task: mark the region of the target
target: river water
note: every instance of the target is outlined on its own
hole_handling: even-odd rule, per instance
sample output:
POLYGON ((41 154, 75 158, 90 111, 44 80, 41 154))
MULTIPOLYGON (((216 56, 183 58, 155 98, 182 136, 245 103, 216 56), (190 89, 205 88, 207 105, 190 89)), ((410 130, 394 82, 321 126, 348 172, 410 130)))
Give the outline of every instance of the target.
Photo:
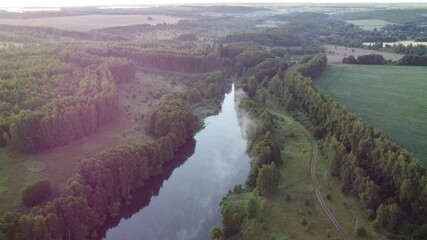
POLYGON ((209 239, 209 233, 212 226, 221 226, 221 214, 219 205, 223 196, 237 184, 243 184, 249 171, 249 159, 245 152, 246 148, 246 141, 242 136, 236 113, 234 97, 234 85, 232 91, 226 95, 219 114, 205 119, 205 128, 195 135, 196 144, 187 144, 190 150, 183 154, 186 158, 176 160, 175 166, 165 166, 165 175, 149 181, 141 192, 141 196, 135 196, 128 212, 123 214, 117 225, 107 231, 105 239, 110 240, 191 240, 209 239))

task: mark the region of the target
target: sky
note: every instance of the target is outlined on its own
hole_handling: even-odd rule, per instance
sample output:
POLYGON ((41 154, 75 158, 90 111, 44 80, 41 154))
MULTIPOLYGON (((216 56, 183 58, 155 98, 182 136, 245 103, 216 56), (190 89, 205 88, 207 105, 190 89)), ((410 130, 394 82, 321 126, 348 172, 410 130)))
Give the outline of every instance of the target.
POLYGON ((269 0, 265 1, 261 0, 151 0, 147 1, 141 0, 35 0, 1 0, 0 4, 0 8, 27 7, 56 7, 73 6, 114 5, 147 5, 170 4, 177 4, 200 3, 251 3, 268 2, 266 3, 275 2, 296 2, 300 3, 304 2, 319 3, 370 3, 374 2, 383 3, 388 3, 392 2, 394 3, 423 2, 427 2, 427 0, 357 0, 269 0))

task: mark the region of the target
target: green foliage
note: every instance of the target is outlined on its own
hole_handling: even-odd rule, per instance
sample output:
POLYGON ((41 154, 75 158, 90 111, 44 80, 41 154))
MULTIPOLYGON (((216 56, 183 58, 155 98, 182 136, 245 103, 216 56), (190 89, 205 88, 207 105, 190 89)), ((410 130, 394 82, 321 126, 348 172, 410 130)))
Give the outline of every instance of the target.
POLYGON ((401 210, 399 206, 397 204, 393 203, 394 204, 381 204, 378 209, 377 212, 377 216, 375 220, 375 223, 388 231, 392 232, 396 232, 396 231, 401 220, 401 210))
MULTIPOLYGON (((81 160, 75 175, 69 179, 67 185, 61 195, 42 208, 35 208, 28 214, 6 214, 0 218, 0 232, 6 235, 7 239, 69 239, 83 240, 92 235, 97 227, 104 225, 108 217, 116 217, 119 212, 121 204, 130 198, 130 193, 143 185, 145 180, 152 176, 159 174, 163 171, 162 167, 165 162, 171 160, 176 152, 188 139, 194 135, 198 121, 190 110, 187 105, 181 102, 159 104, 158 115, 162 116, 163 121, 171 122, 172 126, 166 130, 162 129, 162 135, 153 142, 138 145, 138 144, 127 145, 105 151, 87 159, 81 160)), ((29 196, 31 201, 45 191, 44 184, 37 184, 24 191, 23 196, 29 196)))
POLYGON ((177 137, 186 139, 188 136, 192 136, 199 128, 198 120, 192 113, 189 105, 182 101, 173 101, 160 103, 152 115, 150 121, 150 132, 154 135, 158 137, 164 136, 172 132, 178 133, 180 135, 177 137))
POLYGON ((359 226, 356 230, 356 234, 360 237, 365 237, 367 236, 367 232, 365 227, 363 226, 359 226))
POLYGON ((283 83, 295 96, 296 100, 300 102, 300 110, 304 112, 314 125, 329 135, 334 137, 339 143, 334 140, 327 140, 326 149, 332 149, 333 153, 327 153, 334 158, 332 172, 337 170, 343 184, 344 191, 349 193, 358 194, 361 198, 363 205, 370 209, 377 210, 377 224, 391 232, 405 234, 404 229, 414 225, 420 226, 424 221, 427 212, 425 196, 425 177, 426 169, 416 158, 383 135, 376 129, 340 105, 331 98, 324 95, 315 89, 311 80, 304 77, 299 71, 300 66, 288 70, 283 83), (390 204, 387 199, 395 199, 400 198, 402 202, 390 204), (406 216, 405 223, 400 222, 400 216, 406 216), (340 148, 341 143, 344 147, 344 151, 340 148), (409 198, 403 196, 410 194, 409 198), (407 181, 411 181, 410 187, 407 181), (406 174, 409 170, 410 174, 406 174))
POLYGON ((362 55, 357 57, 357 59, 353 58, 355 57, 351 55, 343 58, 343 63, 352 64, 356 64, 375 65, 383 65, 387 62, 386 61, 382 55, 376 54, 369 54, 367 55, 362 55))
POLYGON ((279 181, 280 175, 274 162, 273 163, 266 165, 262 165, 260 169, 259 168, 259 172, 256 183, 256 187, 260 194, 265 195, 272 192, 276 189, 277 186, 279 181))
POLYGON ((263 49, 262 45, 258 44, 254 42, 234 42, 229 44, 221 49, 221 56, 230 58, 234 58, 240 54, 246 51, 251 51, 251 52, 264 50, 263 49))
POLYGON ((230 237, 234 235, 239 232, 240 227, 241 219, 238 213, 234 211, 232 206, 226 203, 222 210, 222 222, 224 234, 225 237, 230 237))
POLYGON ((260 106, 265 106, 267 98, 266 93, 264 89, 259 89, 261 90, 258 90, 256 95, 257 95, 259 100, 257 101, 262 105, 260 106))
POLYGON ((180 41, 149 41, 136 44, 131 42, 127 43, 117 43, 109 46, 109 51, 98 51, 98 54, 105 57, 111 57, 126 58, 132 60, 137 64, 146 67, 181 72, 191 72, 196 73, 207 72, 219 68, 221 65, 220 49, 218 47, 203 44, 193 45, 184 43, 180 41))
POLYGON ((221 240, 225 239, 224 234, 221 228, 217 227, 213 227, 210 232, 210 239, 213 240, 221 240))
POLYGON ((298 71, 300 71, 303 76, 307 77, 316 78, 320 76, 324 71, 326 69, 327 63, 326 55, 322 54, 318 54, 305 63, 302 64, 298 66, 298 71))
POLYGON ((427 66, 427 55, 421 55, 423 56, 415 55, 406 55, 400 59, 397 63, 399 65, 404 65, 421 66, 427 66))
POLYGON ((135 74, 135 65, 131 61, 120 58, 103 58, 86 52, 84 47, 71 46, 61 47, 37 47, 25 49, 14 49, 1 52, 0 71, 0 134, 0 145, 8 144, 12 147, 24 152, 34 153, 50 148, 67 144, 72 141, 91 134, 103 125, 113 120, 116 115, 118 99, 114 82, 127 81, 133 78, 135 74))
POLYGON ((22 201, 25 206, 29 207, 37 205, 48 199, 51 196, 52 192, 51 187, 49 181, 45 180, 41 180, 25 188, 22 193, 22 201))
POLYGON ((249 77, 249 78, 247 82, 247 92, 248 94, 251 98, 255 96, 256 95, 257 87, 258 83, 256 78, 253 76, 249 77))
POLYGON ((256 217, 259 206, 258 198, 257 198, 253 196, 248 200, 246 208, 246 210, 248 218, 252 218, 256 217))

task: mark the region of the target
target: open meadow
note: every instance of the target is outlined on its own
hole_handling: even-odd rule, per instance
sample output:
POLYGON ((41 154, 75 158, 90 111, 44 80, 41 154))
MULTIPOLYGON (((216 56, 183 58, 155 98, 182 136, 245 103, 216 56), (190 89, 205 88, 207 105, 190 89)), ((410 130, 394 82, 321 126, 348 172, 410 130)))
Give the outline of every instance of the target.
POLYGON ((348 23, 353 24, 360 27, 361 29, 366 30, 372 31, 376 28, 378 30, 390 24, 396 24, 394 23, 379 19, 362 19, 360 20, 347 20, 344 22, 348 23))
POLYGON ((387 135, 414 153, 423 161, 427 163, 427 127, 425 123, 427 114, 427 82, 425 78, 427 74, 427 69, 423 67, 347 65, 330 64, 323 75, 314 81, 317 88, 325 92, 368 121, 380 129, 387 135))

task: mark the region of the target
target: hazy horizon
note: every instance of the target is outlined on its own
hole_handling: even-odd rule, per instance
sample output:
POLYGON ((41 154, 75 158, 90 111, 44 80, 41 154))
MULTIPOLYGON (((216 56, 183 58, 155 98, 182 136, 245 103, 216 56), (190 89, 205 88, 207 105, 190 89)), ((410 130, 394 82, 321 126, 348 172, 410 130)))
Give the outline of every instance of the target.
POLYGON ((413 0, 409 1, 399 0, 376 0, 372 1, 368 0, 307 0, 300 1, 296 0, 271 0, 267 1, 253 0, 203 0, 196 1, 192 0, 159 0, 154 3, 152 2, 143 2, 136 0, 125 0, 121 1, 117 0, 91 0, 85 1, 79 0, 75 1, 67 0, 59 2, 54 0, 40 1, 36 3, 30 0, 16 0, 18 1, 0 3, 0 8, 11 8, 52 7, 61 7, 84 6, 126 6, 133 5, 131 6, 146 5, 171 5, 194 4, 227 4, 240 3, 238 4, 247 3, 259 4, 266 3, 301 3, 299 4, 308 3, 404 3, 408 4, 413 3, 427 3, 427 0, 413 0))

